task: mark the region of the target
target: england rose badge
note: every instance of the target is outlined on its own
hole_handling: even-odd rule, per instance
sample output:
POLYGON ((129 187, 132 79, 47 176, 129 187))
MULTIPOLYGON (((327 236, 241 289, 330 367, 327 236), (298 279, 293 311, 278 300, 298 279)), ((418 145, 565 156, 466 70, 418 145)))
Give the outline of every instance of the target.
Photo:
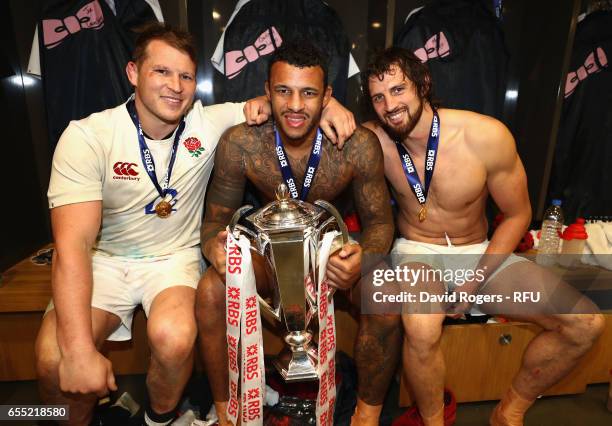
POLYGON ((188 137, 183 143, 187 150, 188 150, 192 157, 198 157, 204 152, 204 148, 201 146, 201 142, 197 138, 193 137, 188 137))

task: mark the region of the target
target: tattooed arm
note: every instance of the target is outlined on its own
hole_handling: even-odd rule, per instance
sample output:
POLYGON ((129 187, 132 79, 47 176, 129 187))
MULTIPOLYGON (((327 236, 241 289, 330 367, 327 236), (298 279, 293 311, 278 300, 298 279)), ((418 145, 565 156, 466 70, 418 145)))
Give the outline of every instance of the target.
POLYGON ((394 226, 390 202, 390 197, 385 179, 383 154, 376 135, 367 129, 361 128, 354 134, 345 156, 353 163, 354 170, 353 189, 355 203, 362 225, 363 230, 361 244, 366 255, 379 255, 375 256, 378 260, 389 251, 394 235, 394 226))
POLYGON ((216 151, 214 172, 206 199, 206 212, 204 222, 201 229, 201 238, 202 252, 221 276, 225 276, 225 257, 224 246, 227 235, 225 229, 236 209, 240 207, 246 182, 245 173, 245 165, 240 142, 244 139, 245 125, 239 125, 228 129, 221 138, 216 151))
POLYGON ((386 254, 390 247, 393 236, 394 228, 390 205, 390 199, 383 172, 383 158, 380 146, 374 135, 369 131, 362 128, 358 128, 343 151, 344 162, 352 165, 352 183, 357 210, 362 221, 364 231, 362 235, 361 244, 347 244, 337 253, 330 257, 327 270, 327 275, 331 285, 344 289, 352 287, 359 279, 364 268, 368 270, 386 254), (366 255, 364 260, 362 250, 366 255))
MULTIPOLYGON (((382 150, 376 135, 369 130, 361 128, 353 137, 356 143, 351 142, 347 155, 354 165, 355 175, 353 183, 354 199, 362 225, 362 237, 361 242, 365 255, 363 260, 362 271, 367 271, 374 268, 389 268, 380 262, 390 248, 394 234, 394 227, 389 194, 384 175, 384 163, 382 150)), ((358 408, 355 415, 364 407, 363 403, 370 405, 369 409, 380 410, 396 369, 400 355, 402 338, 401 319, 400 315, 365 315, 362 309, 354 353, 358 374, 358 408)), ((371 277, 366 276, 360 283, 361 291, 369 291, 363 286, 371 287, 371 277)))

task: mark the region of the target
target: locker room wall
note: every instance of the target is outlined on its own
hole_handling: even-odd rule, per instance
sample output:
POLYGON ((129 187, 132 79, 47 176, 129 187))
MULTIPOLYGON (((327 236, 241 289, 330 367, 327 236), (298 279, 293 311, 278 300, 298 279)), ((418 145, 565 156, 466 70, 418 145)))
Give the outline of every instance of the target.
POLYGON ((27 76, 26 71, 36 18, 40 9, 40 0, 34 0, 27 2, 12 0, 8 2, 0 2, 0 23, 2 35, 2 54, 0 61, 9 66, 1 77, 0 110, 3 132, 2 160, 0 170, 0 181, 2 185, 0 231, 0 271, 2 271, 50 240, 50 230, 46 204, 46 192, 50 167, 50 156, 41 81, 27 76))
MULTIPOLYGON (((4 270, 42 244, 51 240, 46 195, 52 154, 49 147, 41 81, 27 78, 18 84, 27 66, 35 22, 40 10, 41 0, 2 2, 3 52, 12 74, 2 78, 2 115, 6 133, 1 179, 5 186, 1 222, 0 270, 4 270)), ((505 103, 504 120, 516 137, 519 151, 527 170, 530 196, 536 220, 541 217, 553 153, 561 99, 559 87, 566 71, 581 0, 547 0, 539 2, 524 0, 505 0, 503 25, 510 55, 509 76, 505 103)), ((167 23, 193 31, 200 51, 198 75, 199 87, 197 94, 205 103, 212 103, 223 88, 223 77, 211 67, 210 58, 225 23, 233 10, 235 2, 226 0, 191 1, 187 0, 159 0, 167 23), (212 16, 213 9, 220 15, 216 20, 212 16)), ((352 45, 352 52, 359 66, 363 68, 372 49, 384 46, 387 32, 394 33, 411 10, 428 2, 424 0, 328 0, 329 4, 339 13, 352 45)), ((365 118, 357 103, 360 95, 358 76, 349 80, 347 105, 361 120, 365 118)))
MULTIPOLYGON (((0 199, 0 272, 11 266, 52 240, 46 194, 50 175, 52 152, 49 141, 42 85, 42 81, 26 74, 35 26, 44 0, 11 0, 0 2, 0 23, 2 27, 2 53, 0 57, 0 117, 4 133, 0 172, 0 180, 3 190, 0 199)), ((173 25, 186 27, 185 8, 180 6, 187 0, 159 0, 167 22, 173 25)))
MULTIPOLYGON (((519 154, 525 166, 534 220, 540 220, 546 207, 545 201, 559 122, 562 100, 562 85, 567 72, 581 0, 543 0, 539 1, 519 0, 503 0, 503 15, 502 26, 509 54, 508 75, 503 120, 515 137, 519 154)), ((431 0, 397 0, 394 20, 395 30, 401 27, 408 13, 418 7, 431 3, 431 0)), ((473 0, 482 2, 493 11, 493 0, 473 0)))
MULTIPOLYGON (((513 133, 517 142, 517 148, 527 171, 530 198, 536 222, 542 217, 554 150, 562 100, 560 88, 566 72, 581 0, 545 0, 537 2, 526 0, 503 0, 504 9, 502 24, 510 57, 503 121, 513 133)), ((360 68, 364 67, 372 50, 384 46, 387 31, 393 34, 400 28, 409 12, 418 7, 431 3, 431 0, 329 0, 328 4, 335 9, 343 21, 345 30, 353 46, 352 53, 360 68)), ((222 92, 225 77, 213 69, 210 60, 224 25, 234 9, 235 2, 223 0, 201 1, 187 1, 189 27, 200 44, 200 55, 198 82, 204 82, 197 94, 206 102, 214 102, 222 92), (218 15, 217 19, 212 18, 213 9, 218 15)), ((371 118, 359 102, 360 92, 360 81, 358 76, 349 79, 347 102, 347 107, 352 110, 360 122, 371 118)), ((493 11, 493 0, 473 0, 481 1, 493 11)))

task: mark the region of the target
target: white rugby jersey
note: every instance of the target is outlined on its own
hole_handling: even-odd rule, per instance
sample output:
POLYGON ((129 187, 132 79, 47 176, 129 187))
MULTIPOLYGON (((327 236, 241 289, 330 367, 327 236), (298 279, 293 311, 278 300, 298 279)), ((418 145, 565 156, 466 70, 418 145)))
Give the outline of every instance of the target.
MULTIPOLYGON (((186 125, 178 144, 175 162, 172 170, 166 199, 173 205, 172 215, 162 219, 155 214, 154 207, 161 199, 142 162, 136 129, 129 115, 125 104, 92 115, 82 120, 72 121, 63 133, 55 150, 48 193, 49 208, 75 203, 102 200, 102 223, 94 249, 101 254, 114 256, 141 257, 164 255, 199 244, 205 191, 212 170, 215 150, 220 137, 226 129, 244 121, 243 104, 227 103, 205 107, 197 100, 186 116, 186 125)), ((160 183, 166 175, 174 135, 163 141, 146 140, 155 162, 157 179, 160 183)))

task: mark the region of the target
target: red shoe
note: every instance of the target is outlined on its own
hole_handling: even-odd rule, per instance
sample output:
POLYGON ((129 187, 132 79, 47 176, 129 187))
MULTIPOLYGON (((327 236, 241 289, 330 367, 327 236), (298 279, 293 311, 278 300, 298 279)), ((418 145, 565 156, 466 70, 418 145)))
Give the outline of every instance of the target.
MULTIPOLYGON (((449 389, 445 389, 444 394, 444 426, 452 426, 456 419, 456 415, 457 403, 454 394, 449 389)), ((416 406, 416 404, 399 417, 393 421, 392 426, 424 426, 423 420, 416 406)))

